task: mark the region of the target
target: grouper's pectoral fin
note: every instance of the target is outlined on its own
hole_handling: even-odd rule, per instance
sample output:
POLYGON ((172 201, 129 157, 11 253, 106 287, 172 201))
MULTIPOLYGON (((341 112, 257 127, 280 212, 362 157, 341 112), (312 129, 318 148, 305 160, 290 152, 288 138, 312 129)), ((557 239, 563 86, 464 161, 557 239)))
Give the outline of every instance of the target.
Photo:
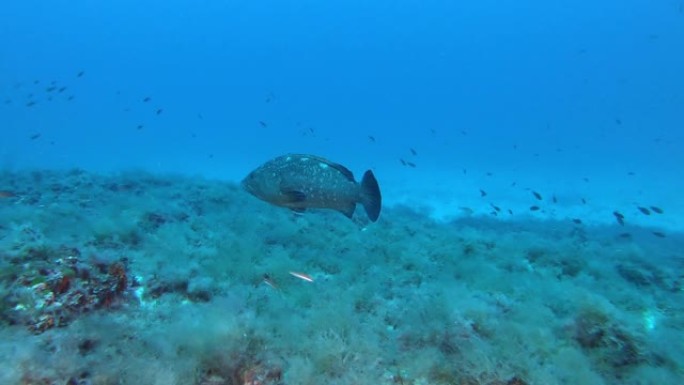
POLYGON ((338 209, 338 211, 345 215, 346 216, 351 219, 352 218, 356 208, 356 203, 352 203, 346 207, 338 209))
POLYGON ((285 189, 280 191, 283 197, 283 201, 287 203, 293 203, 304 202, 306 199, 306 195, 303 191, 285 189))

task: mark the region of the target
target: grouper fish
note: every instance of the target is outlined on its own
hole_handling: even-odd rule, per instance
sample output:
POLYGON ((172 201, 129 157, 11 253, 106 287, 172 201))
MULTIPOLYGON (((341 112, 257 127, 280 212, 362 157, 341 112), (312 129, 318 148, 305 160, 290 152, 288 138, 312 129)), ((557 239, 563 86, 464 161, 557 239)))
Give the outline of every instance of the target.
POLYGON ((242 181, 242 185, 245 190, 256 197, 274 205, 289 208, 297 212, 302 212, 309 208, 332 209, 340 212, 349 218, 353 216, 357 203, 362 204, 369 219, 374 222, 378 219, 381 209, 381 195, 378 182, 370 169, 364 173, 361 183, 357 183, 351 171, 345 167, 319 156, 302 154, 287 154, 268 161, 254 170, 242 181))

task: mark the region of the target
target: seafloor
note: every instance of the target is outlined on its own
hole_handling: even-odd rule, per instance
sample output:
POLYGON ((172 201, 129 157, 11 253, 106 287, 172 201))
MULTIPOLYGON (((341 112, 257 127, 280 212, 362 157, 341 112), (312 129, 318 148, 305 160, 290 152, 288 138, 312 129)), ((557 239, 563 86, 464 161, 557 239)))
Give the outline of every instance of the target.
POLYGON ((291 384, 453 384, 465 385, 580 384, 680 384, 684 374, 684 240, 681 234, 656 235, 637 227, 592 227, 570 221, 500 221, 482 217, 440 223, 408 207, 386 208, 376 224, 350 220, 336 212, 316 212, 300 216, 254 199, 234 184, 193 178, 135 173, 101 175, 77 171, 3 172, 0 176, 0 375, 1 384, 211 384, 248 385, 291 384), (291 270, 311 275, 313 283, 288 274, 291 270))

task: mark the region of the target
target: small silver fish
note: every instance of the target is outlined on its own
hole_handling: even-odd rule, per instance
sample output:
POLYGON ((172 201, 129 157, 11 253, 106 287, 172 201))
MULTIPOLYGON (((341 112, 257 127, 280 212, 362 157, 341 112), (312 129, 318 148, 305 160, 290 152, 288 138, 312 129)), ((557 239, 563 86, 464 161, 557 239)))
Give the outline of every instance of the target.
POLYGON ((356 182, 351 171, 339 164, 330 161, 320 156, 301 154, 287 154, 268 161, 253 171, 242 181, 242 185, 245 190, 256 197, 274 205, 289 208, 297 212, 302 212, 310 208, 321 208, 339 211, 351 219, 358 203, 362 204, 369 219, 374 222, 378 219, 381 209, 381 195, 378 183, 371 170, 366 171, 360 184, 356 182))

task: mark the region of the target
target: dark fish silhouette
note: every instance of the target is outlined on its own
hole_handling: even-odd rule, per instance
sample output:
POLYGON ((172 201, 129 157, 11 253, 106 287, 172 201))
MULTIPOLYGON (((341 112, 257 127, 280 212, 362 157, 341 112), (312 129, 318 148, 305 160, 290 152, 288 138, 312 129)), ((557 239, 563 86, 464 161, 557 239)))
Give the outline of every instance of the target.
POLYGON ((540 207, 535 205, 529 207, 530 211, 536 211, 540 210, 540 207))
POLYGON ((266 103, 270 103, 272 101, 276 99, 276 97, 274 93, 273 92, 269 92, 265 100, 266 103))
POLYGON ((541 200, 543 199, 540 193, 536 192, 537 191, 532 191, 532 193, 537 200, 541 200))
POLYGON ((648 208, 639 206, 639 207, 636 208, 643 214, 646 215, 650 215, 651 213, 651 212, 648 208))
POLYGON ((481 197, 485 197, 487 194, 487 192, 481 189, 479 190, 480 192, 481 197))
POLYGON ((298 212, 302 212, 310 208, 320 208, 336 210, 352 219, 357 203, 362 204, 370 220, 375 222, 378 218, 381 210, 381 193, 376 179, 370 170, 366 171, 360 184, 356 182, 351 171, 339 164, 330 161, 322 157, 304 154, 288 154, 273 159, 265 163, 250 173, 242 182, 242 186, 246 191, 260 199, 277 206, 286 207, 298 212))
POLYGON ((0 190, 0 198, 13 198, 17 197, 17 194, 15 192, 8 190, 0 190))
POLYGON ((650 209, 654 212, 658 214, 663 214, 664 210, 659 207, 655 206, 650 206, 650 209))
POLYGON ((621 213, 617 211, 614 211, 613 214, 615 217, 618 223, 622 226, 624 226, 625 222, 624 221, 624 215, 621 213))

